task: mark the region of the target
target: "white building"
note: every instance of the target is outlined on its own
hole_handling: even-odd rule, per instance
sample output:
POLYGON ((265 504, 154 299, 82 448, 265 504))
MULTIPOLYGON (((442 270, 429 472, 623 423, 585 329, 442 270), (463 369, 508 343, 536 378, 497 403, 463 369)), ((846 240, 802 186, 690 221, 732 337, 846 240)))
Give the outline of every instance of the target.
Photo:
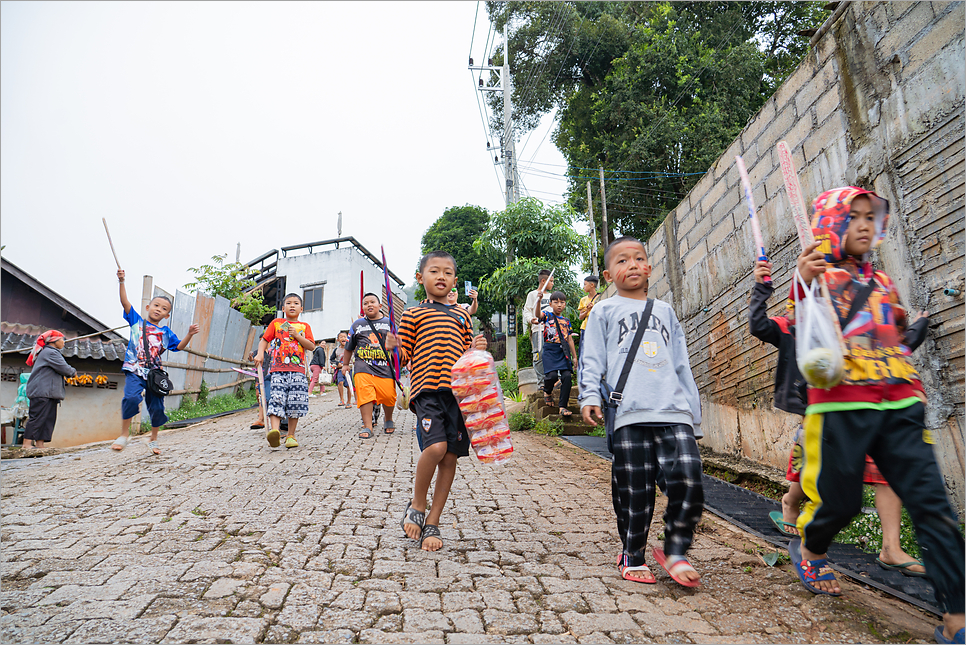
MULTIPOLYGON (((296 293, 303 298, 303 312, 299 319, 310 325, 316 339, 332 340, 360 316, 362 293, 369 292, 380 294, 384 312, 388 312, 381 259, 372 253, 351 236, 334 239, 274 249, 247 264, 255 272, 251 275, 256 281, 255 290, 261 290, 266 303, 274 303, 279 311, 286 293, 296 293)), ((397 324, 408 297, 403 291, 404 282, 390 270, 390 285, 397 324)))

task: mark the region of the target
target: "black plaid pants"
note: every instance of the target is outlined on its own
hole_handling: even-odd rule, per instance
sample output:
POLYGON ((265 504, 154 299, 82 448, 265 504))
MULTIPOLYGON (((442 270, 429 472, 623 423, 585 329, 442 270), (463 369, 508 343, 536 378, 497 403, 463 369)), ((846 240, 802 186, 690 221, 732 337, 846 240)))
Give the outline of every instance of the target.
POLYGON ((694 529, 700 519, 703 509, 702 466, 699 452, 691 427, 684 425, 665 425, 635 424, 617 429, 614 436, 614 460, 612 468, 612 496, 619 532, 623 545, 622 563, 627 566, 639 566, 644 564, 648 533, 653 515, 656 483, 669 499, 664 516, 665 526, 665 551, 667 555, 685 555, 692 542, 694 529))

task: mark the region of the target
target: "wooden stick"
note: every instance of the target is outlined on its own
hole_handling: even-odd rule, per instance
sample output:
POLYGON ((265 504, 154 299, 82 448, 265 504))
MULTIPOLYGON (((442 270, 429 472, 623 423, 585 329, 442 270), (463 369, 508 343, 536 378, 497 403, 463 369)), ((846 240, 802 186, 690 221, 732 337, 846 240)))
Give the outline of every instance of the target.
MULTIPOLYGON (((780 141, 777 145, 777 150, 784 182, 803 251, 809 245, 814 244, 814 236, 807 213, 801 189, 788 144, 784 141, 780 141)), ((839 320, 832 301, 824 274, 818 276, 821 293, 827 304, 829 315, 833 324, 843 357, 848 357, 850 354, 846 347, 839 320)), ((798 289, 797 283, 793 288, 798 289)))
POLYGON ((106 221, 106 218, 102 218, 102 222, 104 226, 112 253, 116 262, 118 270, 121 270, 121 266, 119 262, 114 248, 106 221))
MULTIPOLYGON (((254 378, 248 377, 250 378, 241 379, 231 383, 219 386, 211 387, 210 386, 209 391, 214 391, 237 386, 247 382, 254 381, 254 378)), ((200 390, 177 390, 169 392, 169 396, 192 394, 196 394, 200 392, 200 390)))

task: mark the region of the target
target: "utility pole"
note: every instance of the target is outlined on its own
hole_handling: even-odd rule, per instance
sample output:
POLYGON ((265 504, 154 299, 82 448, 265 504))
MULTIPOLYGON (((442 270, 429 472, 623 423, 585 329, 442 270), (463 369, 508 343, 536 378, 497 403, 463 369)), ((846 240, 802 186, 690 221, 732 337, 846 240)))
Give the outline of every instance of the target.
POLYGON ((598 260, 598 250, 596 232, 596 226, 593 215, 592 200, 591 181, 587 181, 587 192, 588 214, 591 237, 591 252, 592 270, 595 275, 600 275, 598 260))
POLYGON ((602 237, 603 247, 606 249, 608 245, 608 239, 609 235, 608 230, 607 216, 605 188, 604 181, 604 172, 602 166, 599 167, 600 175, 600 184, 602 208, 602 237))
MULTIPOLYGON (((500 87, 488 87, 481 78, 479 91, 502 91, 504 107, 504 129, 500 136, 501 152, 503 156, 505 183, 505 202, 508 207, 520 199, 518 169, 515 148, 515 141, 512 117, 512 89, 508 45, 508 27, 505 23, 503 31, 504 43, 504 58, 502 67, 498 68, 491 65, 474 67, 472 57, 469 62, 469 69, 483 71, 500 72, 500 87)), ((516 305, 511 301, 507 306, 506 364, 508 368, 515 371, 518 367, 517 352, 516 305)), ((514 261, 512 251, 507 251, 507 265, 514 261)))

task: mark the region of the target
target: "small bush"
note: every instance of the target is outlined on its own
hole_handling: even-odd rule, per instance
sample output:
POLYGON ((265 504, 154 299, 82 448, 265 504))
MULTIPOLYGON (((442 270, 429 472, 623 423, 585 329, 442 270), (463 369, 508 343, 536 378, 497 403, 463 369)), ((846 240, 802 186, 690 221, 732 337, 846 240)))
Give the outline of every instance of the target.
POLYGON ((515 412, 510 415, 508 420, 510 429, 512 431, 524 431, 532 429, 536 422, 531 414, 524 412, 515 412))
POLYGON ((604 426, 600 425, 599 426, 595 426, 592 430, 587 433, 588 436, 601 437, 606 437, 606 430, 604 426))
POLYGON ((542 419, 536 423, 532 429, 534 433, 554 437, 562 435, 563 423, 559 420, 553 421, 546 419, 542 419))
POLYGON ((210 391, 206 381, 202 380, 199 390, 196 401, 202 404, 207 402, 210 391))

